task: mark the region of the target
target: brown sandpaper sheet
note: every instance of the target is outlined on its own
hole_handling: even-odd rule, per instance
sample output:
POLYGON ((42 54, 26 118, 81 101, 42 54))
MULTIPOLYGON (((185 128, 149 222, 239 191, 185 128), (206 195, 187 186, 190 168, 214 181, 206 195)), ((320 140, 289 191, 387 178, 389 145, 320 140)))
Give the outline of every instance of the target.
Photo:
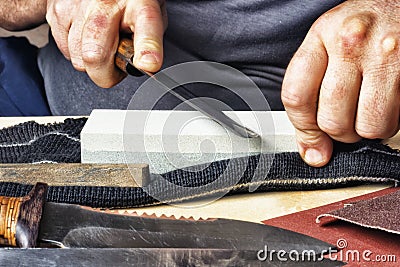
MULTIPOLYGON (((399 235, 376 229, 368 228, 345 221, 330 217, 324 218, 323 223, 316 223, 316 219, 319 215, 328 213, 333 210, 338 210, 343 208, 348 205, 359 201, 368 200, 394 193, 400 193, 400 188, 389 188, 383 190, 357 197, 348 199, 312 209, 283 216, 270 219, 263 221, 265 224, 279 227, 311 236, 332 244, 337 244, 338 252, 328 256, 334 259, 340 260, 348 263, 348 266, 399 266, 400 262, 400 240, 399 235)), ((364 210, 367 216, 370 211, 364 210)), ((397 214, 392 216, 399 216, 397 214)))
MULTIPOLYGON (((400 234, 400 190, 390 194, 370 199, 357 202, 353 204, 347 204, 344 208, 319 215, 317 219, 317 222, 323 221, 325 217, 330 217, 350 222, 362 226, 386 231, 397 234, 400 234)), ((400 241, 400 235, 399 237, 399 243, 400 241)))

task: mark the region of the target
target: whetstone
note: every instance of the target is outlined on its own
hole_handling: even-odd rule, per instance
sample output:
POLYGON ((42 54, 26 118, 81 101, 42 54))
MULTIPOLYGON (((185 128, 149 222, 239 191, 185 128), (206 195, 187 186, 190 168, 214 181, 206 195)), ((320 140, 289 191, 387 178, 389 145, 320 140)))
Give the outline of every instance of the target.
POLYGON ((68 163, 45 163, 41 164, 0 164, 0 181, 5 182, 12 182, 28 184, 35 184, 38 182, 44 182, 51 186, 101 186, 124 187, 137 187, 146 185, 149 181, 149 169, 147 164, 130 164, 128 169, 128 164, 90 164, 68 163))
POLYGON ((267 153, 297 151, 295 139, 295 131, 285 112, 243 111, 229 111, 225 112, 228 116, 260 134, 261 138, 257 139, 250 139, 237 136, 216 122, 197 111, 158 111, 130 110, 126 111, 120 110, 94 110, 91 114, 81 133, 81 158, 83 163, 148 163, 151 173, 164 173, 172 170, 219 160, 252 155, 260 153, 267 153))

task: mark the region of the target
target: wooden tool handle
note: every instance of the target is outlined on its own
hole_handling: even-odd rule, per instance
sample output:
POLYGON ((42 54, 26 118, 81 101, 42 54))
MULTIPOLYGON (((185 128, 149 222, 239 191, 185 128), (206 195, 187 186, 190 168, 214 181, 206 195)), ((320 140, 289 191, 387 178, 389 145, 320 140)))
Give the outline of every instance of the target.
POLYGON ((129 39, 125 38, 122 38, 119 43, 115 60, 115 62, 118 68, 119 68, 126 73, 128 73, 127 70, 127 66, 132 63, 133 58, 134 54, 134 50, 133 41, 129 39))
POLYGON ((21 197, 8 197, 0 196, 0 245, 11 246, 17 246, 23 248, 30 248, 36 246, 37 239, 39 230, 39 226, 45 201, 47 188, 47 184, 41 183, 37 183, 27 196, 21 197))
POLYGON ((134 48, 133 41, 130 39, 126 38, 122 38, 119 43, 117 51, 115 58, 115 63, 118 68, 124 72, 131 75, 139 77, 145 75, 142 73, 137 69, 133 66, 134 48))

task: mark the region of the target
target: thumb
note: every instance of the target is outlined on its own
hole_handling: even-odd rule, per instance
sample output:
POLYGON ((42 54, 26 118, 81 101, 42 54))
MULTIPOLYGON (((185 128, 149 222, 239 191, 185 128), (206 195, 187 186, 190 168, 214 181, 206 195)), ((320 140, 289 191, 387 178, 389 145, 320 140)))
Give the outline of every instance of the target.
POLYGON ((310 166, 319 167, 326 165, 329 161, 332 154, 333 146, 331 138, 325 133, 318 129, 312 130, 296 129, 296 135, 298 148, 300 155, 306 163, 310 165, 310 166))
POLYGON ((135 67, 150 72, 156 72, 161 68, 163 59, 163 46, 164 22, 162 11, 162 9, 158 0, 139 0, 135 1, 128 1, 124 18, 124 24, 130 25, 130 28, 133 33, 133 37, 135 52, 133 60, 135 67))
POLYGON ((287 69, 282 86, 282 100, 289 118, 296 129, 296 134, 298 149, 301 156, 306 163, 315 167, 319 167, 327 164, 330 159, 333 147, 331 138, 318 127, 317 118, 317 106, 320 88, 328 62, 328 57, 322 43, 316 34, 311 31, 307 36, 297 52, 292 59, 287 69))

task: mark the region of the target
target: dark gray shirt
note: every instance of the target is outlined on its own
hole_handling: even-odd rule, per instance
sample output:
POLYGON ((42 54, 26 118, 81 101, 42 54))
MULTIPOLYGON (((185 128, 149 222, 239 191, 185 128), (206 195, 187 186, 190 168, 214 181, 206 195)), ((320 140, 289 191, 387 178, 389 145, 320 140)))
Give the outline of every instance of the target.
MULTIPOLYGON (((285 70, 291 58, 301 43, 314 21, 325 12, 345 1, 342 0, 211 0, 207 1, 193 0, 186 1, 178 0, 167 0, 167 5, 169 24, 165 37, 165 52, 164 67, 187 61, 202 60, 214 61, 227 64, 238 69, 250 77, 259 87, 267 99, 272 109, 278 110, 283 108, 280 98, 281 85, 285 70)), ((143 83, 144 78, 129 77, 113 89, 107 90, 97 88, 88 78, 86 74, 76 72, 57 50, 53 42, 41 52, 39 63, 46 83, 46 90, 52 112, 58 115, 78 115, 87 114, 94 108, 111 108, 124 109, 128 104, 134 92, 143 83)), ((208 96, 222 100, 235 109, 245 109, 234 98, 227 96, 224 90, 211 89, 207 86, 199 87, 194 86, 193 92, 200 96, 208 96)), ((160 102, 156 108, 163 109, 173 108, 178 102, 173 97, 167 96, 160 102)))

